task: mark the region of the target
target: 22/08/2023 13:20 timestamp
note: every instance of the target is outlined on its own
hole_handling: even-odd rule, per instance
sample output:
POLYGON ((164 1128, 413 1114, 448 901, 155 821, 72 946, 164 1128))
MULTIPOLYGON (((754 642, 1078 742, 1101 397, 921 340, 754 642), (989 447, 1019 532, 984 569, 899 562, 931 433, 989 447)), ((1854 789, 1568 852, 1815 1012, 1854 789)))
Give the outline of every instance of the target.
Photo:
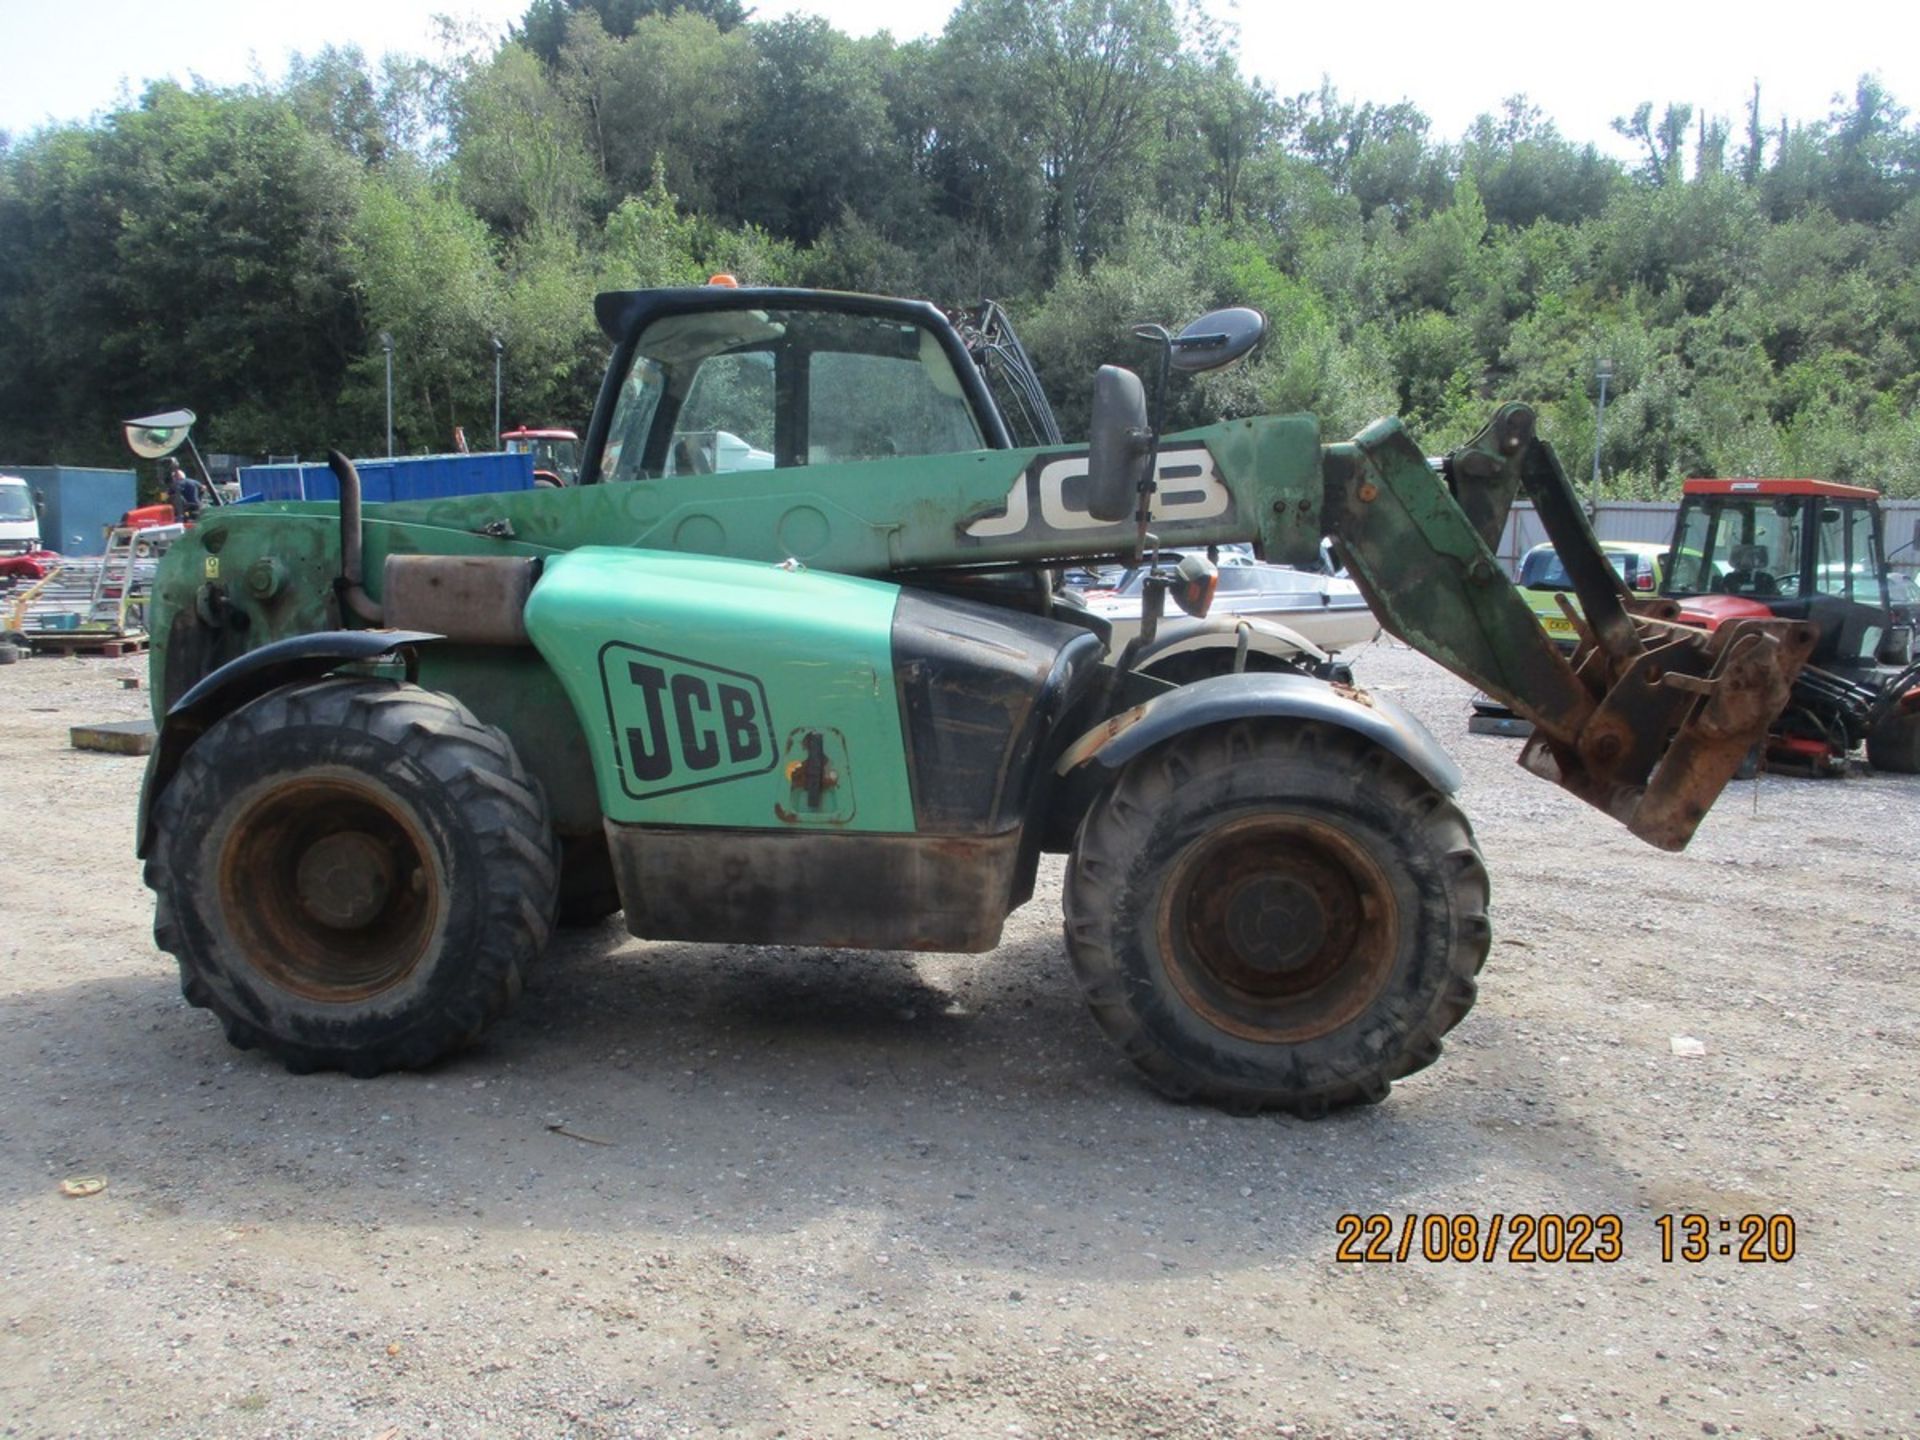
MULTIPOLYGON (((1471 1213, 1409 1212, 1402 1215, 1346 1213, 1337 1218, 1336 1260, 1345 1263, 1405 1263, 1409 1262, 1609 1264, 1624 1260, 1628 1249, 1624 1222, 1617 1213, 1494 1213, 1484 1217, 1471 1213)), ((1695 1264, 1717 1258, 1748 1264, 1785 1263, 1793 1258, 1798 1240, 1792 1215, 1751 1213, 1732 1217, 1716 1217, 1697 1212, 1658 1215, 1652 1224, 1661 1262, 1695 1264)))

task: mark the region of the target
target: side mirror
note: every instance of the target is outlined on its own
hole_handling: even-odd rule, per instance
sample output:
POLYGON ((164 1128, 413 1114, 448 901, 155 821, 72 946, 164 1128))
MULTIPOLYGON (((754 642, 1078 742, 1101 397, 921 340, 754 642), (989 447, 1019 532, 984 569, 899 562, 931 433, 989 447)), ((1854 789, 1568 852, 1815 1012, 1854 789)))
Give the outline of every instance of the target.
POLYGON ((1095 520, 1107 523, 1124 521, 1134 514, 1142 484, 1147 481, 1151 440, 1144 387, 1136 373, 1118 366, 1102 366, 1096 375, 1089 450, 1087 512, 1095 520))
POLYGON ((1245 356, 1265 334, 1267 323, 1263 313, 1249 307, 1233 307, 1204 314, 1171 339, 1170 362, 1173 369, 1189 374, 1222 368, 1245 356))

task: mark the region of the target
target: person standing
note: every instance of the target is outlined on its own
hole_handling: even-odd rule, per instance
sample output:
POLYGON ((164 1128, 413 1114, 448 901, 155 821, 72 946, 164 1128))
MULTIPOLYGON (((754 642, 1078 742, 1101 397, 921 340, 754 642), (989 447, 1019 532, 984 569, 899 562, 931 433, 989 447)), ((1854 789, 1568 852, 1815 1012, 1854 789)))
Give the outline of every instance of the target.
POLYGON ((198 518, 202 508, 200 484, 184 471, 176 459, 171 464, 168 485, 168 497, 173 507, 176 520, 183 524, 191 524, 198 518))

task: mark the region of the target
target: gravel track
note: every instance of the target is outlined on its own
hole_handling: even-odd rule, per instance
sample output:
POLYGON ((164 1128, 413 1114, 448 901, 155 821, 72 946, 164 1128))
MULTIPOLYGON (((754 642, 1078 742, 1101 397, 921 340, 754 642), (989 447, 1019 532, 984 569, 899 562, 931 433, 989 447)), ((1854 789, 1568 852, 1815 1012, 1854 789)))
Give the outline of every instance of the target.
POLYGON ((674 1436, 1241 1436, 1904 1435, 1920 1432, 1914 882, 1920 778, 1736 784, 1683 856, 1664 856, 1512 765, 1518 742, 1465 734, 1468 688, 1405 649, 1382 642, 1358 658, 1359 677, 1420 713, 1466 769, 1463 797, 1493 874, 1495 940, 1480 999, 1439 1062, 1380 1106, 1315 1123, 1172 1106, 1149 1093, 1101 1039, 1073 989, 1060 937, 1057 861, 993 955, 901 957, 637 942, 614 923, 559 939, 514 1012, 471 1051, 425 1075, 293 1077, 226 1044, 156 950, 130 833, 142 761, 71 751, 68 725, 142 713, 141 661, 35 659, 0 670, 0 1436, 177 1437, 674 1436), (1337 1221, 1343 1213, 1618 1213, 1625 1257, 1613 1264, 1427 1263, 1338 1264, 1337 1221), (1798 1249, 1790 1263, 1661 1263, 1656 1216, 1792 1214, 1798 1249), (104 1194, 68 1200, 60 1181, 104 1174, 104 1194), (1705 1042, 1699 1058, 1672 1054, 1678 1034, 1705 1042))

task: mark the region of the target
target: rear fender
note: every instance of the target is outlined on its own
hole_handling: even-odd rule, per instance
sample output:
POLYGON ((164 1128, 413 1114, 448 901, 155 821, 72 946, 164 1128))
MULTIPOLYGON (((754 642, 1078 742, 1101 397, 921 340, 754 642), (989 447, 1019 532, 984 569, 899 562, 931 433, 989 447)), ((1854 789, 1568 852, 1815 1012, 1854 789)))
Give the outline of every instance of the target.
MULTIPOLYGON (((319 678, 346 664, 371 661, 441 637, 433 633, 397 630, 360 630, 311 633, 264 645, 246 653, 204 676, 171 706, 162 722, 144 779, 138 808, 136 855, 144 859, 151 844, 151 811, 192 745, 220 719, 267 692, 301 680, 319 678)), ((409 679, 414 676, 414 665, 405 653, 409 679)))
POLYGON ((1212 726, 1247 721, 1312 721, 1349 730, 1384 748, 1443 794, 1453 794, 1462 782, 1460 769, 1423 724, 1394 702, 1358 689, 1288 673, 1251 672, 1194 681, 1116 714, 1068 745, 1057 764, 1057 799, 1048 829, 1049 848, 1064 848, 1091 799, 1109 777, 1137 757, 1179 735, 1212 726))

